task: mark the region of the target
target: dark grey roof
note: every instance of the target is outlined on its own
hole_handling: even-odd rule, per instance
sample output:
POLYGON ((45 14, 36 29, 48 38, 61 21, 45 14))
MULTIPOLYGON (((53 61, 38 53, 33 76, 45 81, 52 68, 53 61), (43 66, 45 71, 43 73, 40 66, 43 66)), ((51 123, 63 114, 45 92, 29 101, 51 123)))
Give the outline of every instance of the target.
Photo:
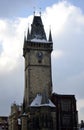
POLYGON ((42 21, 41 16, 34 16, 33 21, 31 27, 31 31, 29 35, 29 31, 28 29, 27 40, 35 39, 42 39, 47 40, 46 37, 45 31, 44 28, 42 21), (28 39, 28 38, 29 38, 30 39, 28 39))

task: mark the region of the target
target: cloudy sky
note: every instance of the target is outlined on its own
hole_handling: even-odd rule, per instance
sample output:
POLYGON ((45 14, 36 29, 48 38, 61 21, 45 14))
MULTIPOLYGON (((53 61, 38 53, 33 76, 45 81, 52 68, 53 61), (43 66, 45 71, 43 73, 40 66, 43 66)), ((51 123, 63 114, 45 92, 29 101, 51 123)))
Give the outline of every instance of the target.
POLYGON ((39 12, 41 7, 42 17, 42 18, 46 32, 47 36, 48 36, 49 27, 51 26, 53 40, 54 48, 52 55, 52 65, 53 87, 53 92, 55 92, 59 94, 75 94, 75 95, 77 102, 77 108, 79 112, 78 117, 79 115, 79 121, 84 119, 84 57, 84 42, 83 44, 84 38, 84 1, 82 0, 44 0, 46 1, 40 0, 17 0, 0 0, 0 115, 9 115, 10 113, 10 107, 15 101, 17 104, 21 104, 23 100, 24 90, 24 65, 23 50, 24 32, 27 31, 28 26, 32 23, 34 9, 35 10, 39 12))

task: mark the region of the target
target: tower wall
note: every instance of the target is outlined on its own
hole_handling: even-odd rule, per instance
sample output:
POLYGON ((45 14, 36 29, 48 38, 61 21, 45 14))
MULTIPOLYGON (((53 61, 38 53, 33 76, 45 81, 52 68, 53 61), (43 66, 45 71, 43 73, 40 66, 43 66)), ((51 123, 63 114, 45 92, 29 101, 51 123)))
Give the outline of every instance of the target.
MULTIPOLYGON (((29 47, 27 43, 27 46, 24 52, 25 52, 25 100, 26 104, 30 104, 31 102, 35 97, 37 93, 41 93, 42 94, 45 90, 48 98, 49 96, 50 98, 52 91, 52 82, 51 67, 51 49, 52 49, 50 45, 50 43, 48 47, 50 48, 43 47, 45 46, 40 47, 36 46, 38 44, 36 43, 35 42, 34 47, 31 43, 32 48, 29 47)), ((47 46, 47 43, 46 44, 47 46)))

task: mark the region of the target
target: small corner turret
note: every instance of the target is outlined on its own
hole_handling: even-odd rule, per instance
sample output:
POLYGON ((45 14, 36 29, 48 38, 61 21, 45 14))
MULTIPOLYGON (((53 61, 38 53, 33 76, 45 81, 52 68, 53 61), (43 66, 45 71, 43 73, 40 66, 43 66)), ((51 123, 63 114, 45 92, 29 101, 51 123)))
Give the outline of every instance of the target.
POLYGON ((27 40, 30 40, 31 36, 30 38, 30 33, 29 28, 28 26, 27 38, 27 40))
POLYGON ((52 37, 51 30, 50 28, 49 37, 49 42, 52 42, 52 37))

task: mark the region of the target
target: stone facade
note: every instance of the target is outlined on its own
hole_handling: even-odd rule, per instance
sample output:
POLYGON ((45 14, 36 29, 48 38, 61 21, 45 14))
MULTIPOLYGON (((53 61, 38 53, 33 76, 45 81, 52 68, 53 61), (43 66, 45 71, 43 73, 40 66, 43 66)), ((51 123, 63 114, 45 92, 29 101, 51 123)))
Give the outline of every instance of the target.
POLYGON ((53 112, 52 109, 50 107, 46 107, 42 106, 44 107, 36 108, 36 112, 35 113, 35 108, 31 108, 30 110, 30 114, 32 115, 31 119, 32 118, 31 120, 32 124, 32 130, 38 130, 36 129, 45 130, 52 130, 50 129, 55 130, 56 130, 56 123, 54 123, 56 119, 56 112, 54 108, 53 112), (52 111, 52 113, 50 112, 52 111), (33 115, 34 113, 34 117, 33 115))
POLYGON ((51 71, 51 57, 50 52, 41 50, 40 51, 42 54, 43 55, 41 63, 39 63, 37 55, 38 55, 39 51, 38 49, 38 51, 34 50, 30 50, 30 52, 28 53, 26 53, 26 58, 24 59, 28 61, 24 61, 26 62, 25 71, 25 97, 26 95, 25 99, 27 102, 28 104, 28 100, 30 100, 29 103, 31 103, 31 102, 35 97, 37 93, 43 93, 45 89, 49 98, 51 95, 52 90, 51 71), (27 58, 30 57, 30 60, 27 58), (27 97, 28 96, 30 97, 27 97))

